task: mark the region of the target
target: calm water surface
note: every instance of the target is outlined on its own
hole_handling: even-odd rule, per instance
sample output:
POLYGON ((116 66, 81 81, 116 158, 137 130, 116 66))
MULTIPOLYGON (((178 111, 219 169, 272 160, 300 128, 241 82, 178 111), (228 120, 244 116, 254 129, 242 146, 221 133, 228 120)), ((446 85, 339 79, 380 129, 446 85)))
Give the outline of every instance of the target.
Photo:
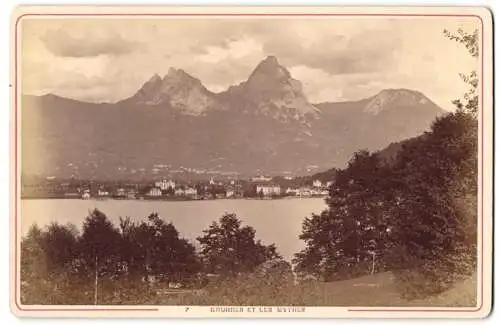
POLYGON ((285 258, 290 260, 294 254, 304 248, 304 242, 298 239, 304 218, 314 213, 318 213, 327 208, 323 198, 308 198, 306 199, 257 200, 236 200, 184 201, 179 202, 165 201, 115 200, 100 201, 96 200, 64 199, 50 199, 22 200, 20 221, 22 234, 26 233, 31 225, 35 223, 42 227, 54 221, 62 224, 71 223, 80 228, 84 219, 92 209, 96 208, 102 211, 118 226, 119 217, 128 216, 135 220, 143 219, 152 212, 156 212, 165 220, 173 223, 182 236, 196 245, 195 238, 215 220, 221 217, 225 213, 236 213, 244 224, 256 228, 256 238, 261 240, 265 244, 275 243, 280 253, 285 258))

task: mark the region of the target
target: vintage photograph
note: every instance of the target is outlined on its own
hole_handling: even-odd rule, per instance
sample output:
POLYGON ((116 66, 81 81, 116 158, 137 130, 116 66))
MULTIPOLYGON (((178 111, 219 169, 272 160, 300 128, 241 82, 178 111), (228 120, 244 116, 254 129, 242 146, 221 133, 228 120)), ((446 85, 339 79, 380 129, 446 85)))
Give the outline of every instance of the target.
POLYGON ((167 6, 162 12, 104 11, 30 12, 15 19, 14 147, 15 183, 13 278, 17 308, 60 306, 202 306, 217 314, 247 312, 305 313, 309 307, 345 307, 467 308, 471 311, 489 307, 483 272, 490 272, 488 250, 483 224, 493 218, 485 212, 483 195, 491 195, 491 187, 482 187, 492 151, 485 143, 485 115, 491 124, 492 94, 485 100, 485 43, 491 44, 490 26, 477 13, 447 14, 440 12, 428 15, 400 8, 399 14, 360 14, 360 8, 336 15, 336 8, 303 15, 298 11, 235 10, 193 10, 172 15, 167 6))

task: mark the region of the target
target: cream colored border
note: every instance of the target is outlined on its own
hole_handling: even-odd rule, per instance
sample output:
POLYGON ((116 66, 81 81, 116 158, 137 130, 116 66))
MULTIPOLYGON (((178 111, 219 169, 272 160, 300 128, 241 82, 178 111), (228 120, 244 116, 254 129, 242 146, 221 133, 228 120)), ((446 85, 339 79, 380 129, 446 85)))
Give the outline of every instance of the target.
MULTIPOLYGON (((364 317, 405 318, 409 317, 430 318, 442 317, 451 318, 475 318, 487 316, 491 312, 492 298, 492 212, 493 129, 493 79, 492 16, 488 9, 477 7, 433 7, 429 6, 399 7, 391 6, 369 7, 365 6, 347 7, 312 7, 308 6, 280 7, 222 7, 192 6, 188 7, 170 6, 20 6, 13 11, 11 21, 11 100, 12 104, 11 119, 11 256, 10 260, 11 292, 11 310, 17 316, 40 317, 179 317, 188 318, 211 317, 254 318, 258 317, 275 318, 357 318, 364 317), (20 209, 18 184, 20 174, 15 168, 15 162, 20 160, 20 152, 15 144, 15 139, 20 137, 20 117, 15 118, 17 113, 15 103, 20 101, 19 90, 16 97, 16 90, 20 84, 14 68, 16 58, 15 45, 16 30, 24 19, 37 15, 37 19, 49 14, 60 14, 60 18, 72 18, 63 14, 83 14, 91 16, 95 13, 133 15, 137 17, 145 17, 149 14, 176 14, 193 15, 182 17, 196 19, 196 15, 209 14, 215 19, 223 19, 214 14, 252 15, 256 19, 273 19, 268 14, 282 14, 294 19, 294 15, 342 14, 371 15, 401 15, 473 15, 482 21, 483 62, 482 85, 483 96, 480 96, 480 105, 483 109, 480 119, 480 155, 479 167, 480 191, 479 216, 484 215, 479 220, 479 248, 478 293, 483 295, 477 299, 480 305, 475 308, 391 308, 305 307, 305 312, 291 313, 279 313, 274 306, 272 312, 265 312, 257 306, 253 312, 247 307, 241 307, 243 312, 224 313, 211 311, 211 307, 199 306, 69 306, 21 306, 16 299, 18 288, 15 282, 18 263, 15 252, 19 245, 15 238, 20 236, 16 224, 18 216, 14 213, 20 209)), ((133 19, 132 16, 114 16, 113 19, 133 19)), ((171 16, 164 19, 176 18, 171 16)))

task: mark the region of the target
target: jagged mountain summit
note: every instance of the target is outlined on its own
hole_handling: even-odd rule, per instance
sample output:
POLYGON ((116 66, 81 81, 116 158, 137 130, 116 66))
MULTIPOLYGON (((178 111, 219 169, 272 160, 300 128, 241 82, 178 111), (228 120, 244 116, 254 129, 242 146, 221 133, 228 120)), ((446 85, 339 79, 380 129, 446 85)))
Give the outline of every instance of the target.
POLYGON ((265 114, 282 121, 317 118, 319 110, 313 105, 309 103, 303 92, 301 83, 292 77, 289 71, 279 63, 277 57, 269 56, 257 65, 247 80, 238 85, 229 87, 227 91, 217 94, 211 92, 203 86, 200 80, 190 75, 181 69, 170 68, 168 73, 163 79, 156 73, 133 95, 119 103, 133 105, 167 106, 186 114, 195 115, 205 114, 209 110, 230 108, 252 114, 265 114))
POLYGON ((178 176, 180 171, 196 170, 197 175, 237 173, 241 176, 266 173, 276 175, 286 172, 301 175, 344 165, 357 149, 379 150, 391 143, 416 136, 427 130, 434 118, 445 112, 419 91, 403 89, 388 89, 366 99, 348 102, 311 104, 303 92, 301 85, 275 57, 269 56, 257 65, 247 80, 220 93, 210 92, 199 80, 182 70, 173 68, 163 77, 155 75, 147 81, 130 97, 116 103, 97 104, 68 99, 53 95, 37 96, 24 96, 21 101, 22 119, 22 145, 31 149, 23 151, 22 169, 25 174, 123 179, 138 178, 155 178, 165 175, 178 176))
POLYGON ((218 104, 214 97, 214 94, 206 89, 202 84, 200 80, 193 77, 181 69, 170 68, 167 75, 162 78, 156 74, 150 79, 131 97, 121 102, 128 104, 139 104, 155 106, 160 106, 165 104, 186 114, 195 115, 199 115, 211 108, 215 108, 218 104))
POLYGON ((305 117, 314 118, 318 118, 318 109, 313 105, 309 103, 303 92, 300 81, 293 79, 289 71, 284 67, 280 65, 277 58, 273 56, 268 56, 265 60, 261 61, 253 71, 247 81, 240 84, 229 88, 226 96, 234 100, 241 100, 246 103, 245 108, 257 109, 258 113, 268 114, 278 119, 283 120, 293 119, 298 120, 305 117))

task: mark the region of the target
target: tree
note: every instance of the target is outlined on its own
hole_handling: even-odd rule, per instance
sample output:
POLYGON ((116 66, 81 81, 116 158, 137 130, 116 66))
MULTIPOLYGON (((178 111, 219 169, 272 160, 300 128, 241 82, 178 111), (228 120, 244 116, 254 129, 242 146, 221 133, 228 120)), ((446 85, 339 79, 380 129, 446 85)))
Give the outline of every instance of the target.
POLYGON ((124 217, 126 218, 119 217, 119 229, 121 236, 121 249, 120 253, 122 261, 126 264, 127 273, 133 278, 137 275, 143 272, 145 265, 144 261, 141 255, 137 251, 140 246, 144 245, 142 240, 137 240, 142 237, 138 235, 138 225, 132 221, 130 217, 124 217))
POLYGON ((138 192, 139 195, 143 196, 148 195, 150 191, 153 187, 148 185, 149 186, 140 186, 138 192))
POLYGON ((109 277, 115 276, 119 272, 120 262, 120 244, 121 237, 119 231, 113 225, 106 215, 95 208, 86 218, 83 224, 83 232, 79 243, 81 251, 82 257, 85 261, 85 265, 94 270, 94 304, 98 304, 98 290, 99 278, 106 275, 109 277))
POLYGON ((219 222, 213 222, 208 229, 204 230, 204 236, 197 238, 201 245, 201 255, 208 272, 218 274, 225 276, 233 276, 242 273, 247 273, 252 272, 265 261, 282 258, 276 251, 275 244, 266 246, 255 240, 255 230, 250 226, 241 227, 241 222, 235 214, 225 214, 220 218, 219 222))
POLYGON ((195 252, 195 248, 187 240, 180 238, 178 232, 172 223, 167 223, 159 217, 157 213, 153 213, 148 216, 146 220, 138 224, 131 222, 129 218, 121 219, 120 226, 122 235, 123 251, 122 255, 124 260, 127 264, 130 274, 141 274, 147 282, 150 275, 179 280, 196 273, 201 267, 195 252))
MULTIPOLYGON (((392 263, 407 296, 411 298, 439 293, 445 290, 458 280, 469 275, 475 271, 477 250, 477 190, 478 149, 477 144, 478 84, 477 72, 473 71, 468 75, 459 75, 470 86, 470 90, 464 95, 465 103, 459 99, 453 101, 458 110, 437 119, 433 124, 430 131, 417 141, 403 147, 394 170, 399 176, 401 180, 394 190, 398 195, 398 205, 394 207, 394 214, 398 216, 398 225, 394 229, 393 238, 395 243, 392 263)), ((479 57, 478 34, 477 30, 470 34, 459 29, 455 35, 445 29, 445 36, 464 45, 472 57, 479 57)))
POLYGON ((179 237, 179 233, 172 223, 167 223, 163 220, 155 213, 148 216, 148 222, 140 224, 146 229, 149 229, 148 233, 153 233, 151 246, 152 264, 151 266, 153 273, 177 279, 181 279, 187 275, 191 275, 197 272, 200 266, 196 255, 194 246, 184 239, 179 237))
POLYGON ((251 184, 253 185, 247 186, 245 188, 243 194, 244 197, 247 197, 252 198, 257 197, 258 193, 257 194, 257 189, 256 185, 251 184))
POLYGON ((346 169, 337 172, 329 191, 329 197, 325 200, 329 208, 320 214, 314 214, 304 220, 302 232, 299 238, 306 242, 306 248, 297 254, 293 261, 299 274, 305 275, 310 274, 328 280, 350 277, 373 272, 384 269, 384 260, 390 243, 388 230, 390 226, 390 219, 386 213, 388 203, 392 199, 387 187, 388 173, 387 167, 382 164, 377 154, 371 154, 364 149, 355 153, 346 169))
MULTIPOLYGON (((347 168, 337 173, 327 201, 328 209, 305 220, 300 238, 306 241, 306 248, 295 256, 294 262, 299 273, 310 273, 328 278, 341 273, 343 267, 351 277, 357 271, 354 266, 360 267, 364 273, 371 256, 371 272, 375 272, 376 264, 395 272, 407 296, 413 298, 441 292, 458 280, 474 272, 476 263, 477 213, 477 123, 478 101, 477 92, 478 82, 476 73, 472 72, 469 76, 460 75, 472 88, 464 97, 465 103, 460 100, 453 101, 457 107, 457 111, 435 119, 430 131, 411 141, 404 143, 394 159, 384 165, 377 161, 378 157, 362 151, 355 154, 347 168)), ((457 36, 445 31, 446 36, 465 45, 471 55, 476 58, 479 54, 477 31, 470 35, 460 30, 457 36)))
POLYGON ((393 189, 398 195, 398 204, 394 209, 394 215, 399 217, 393 233, 394 247, 392 263, 402 282, 413 284, 409 277, 419 278, 419 289, 407 288, 407 295, 412 298, 441 292, 463 277, 471 274, 475 270, 477 227, 477 122, 471 113, 459 110, 436 120, 428 134, 419 141, 404 147, 395 166, 401 180, 393 189))
POLYGON ((78 239, 78 231, 74 225, 70 225, 64 226, 57 223, 53 223, 48 226, 47 230, 43 233, 42 240, 43 249, 46 256, 47 267, 49 268, 49 272, 56 272, 63 271, 66 266, 71 263, 74 258, 78 256, 78 249, 77 245, 78 239))
POLYGON ((195 186, 195 187, 197 194, 197 195, 202 196, 205 194, 205 190, 203 184, 201 183, 197 183, 195 186))
POLYGON ((295 270, 299 277, 302 277, 309 274, 326 279, 332 278, 334 274, 338 274, 341 264, 346 262, 344 258, 337 259, 342 252, 337 245, 341 242, 343 227, 343 217, 333 218, 327 209, 320 214, 314 214, 303 222, 302 232, 299 238, 306 242, 306 248, 296 254, 292 261, 295 266, 295 270))
POLYGON ((46 270, 42 268, 47 265, 45 259, 45 255, 43 249, 43 234, 41 229, 36 224, 31 226, 26 236, 22 238, 21 245, 21 277, 22 281, 27 281, 37 275, 44 274, 46 270))
POLYGON ((45 288, 45 282, 48 277, 48 271, 45 253, 43 249, 43 231, 36 225, 30 226, 30 228, 26 236, 23 237, 21 243, 20 263, 21 295, 21 302, 24 304, 28 304, 36 302, 40 299, 40 294, 51 292, 45 288))
POLYGON ((60 225, 54 222, 43 230, 34 225, 30 229, 21 242, 21 298, 24 304, 58 304, 65 303, 70 304, 83 299, 78 280, 80 275, 78 268, 75 268, 74 261, 78 256, 77 244, 78 236, 76 227, 72 225, 60 225))
POLYGON ((173 187, 169 186, 166 191, 166 195, 170 196, 174 196, 175 194, 175 189, 173 187))
POLYGON ((77 240, 78 242, 78 232, 75 226, 70 224, 65 226, 57 223, 51 223, 44 231, 37 227, 39 226, 33 225, 21 242, 21 251, 24 268, 24 271, 30 272, 31 276, 37 275, 47 278, 58 275, 62 272, 69 271, 70 265, 73 259, 77 257, 78 253, 77 240))
MULTIPOLYGON (((478 93, 477 93, 479 81, 476 71, 473 71, 468 74, 460 74, 461 79, 470 86, 469 91, 464 95, 465 103, 460 99, 453 100, 452 103, 459 109, 476 116, 478 112, 478 93)), ((479 34, 477 28, 473 33, 468 33, 461 29, 458 29, 457 34, 452 34, 449 30, 444 30, 445 36, 451 40, 455 41, 465 46, 471 56, 478 59, 479 53, 479 47, 478 38, 479 34)))

